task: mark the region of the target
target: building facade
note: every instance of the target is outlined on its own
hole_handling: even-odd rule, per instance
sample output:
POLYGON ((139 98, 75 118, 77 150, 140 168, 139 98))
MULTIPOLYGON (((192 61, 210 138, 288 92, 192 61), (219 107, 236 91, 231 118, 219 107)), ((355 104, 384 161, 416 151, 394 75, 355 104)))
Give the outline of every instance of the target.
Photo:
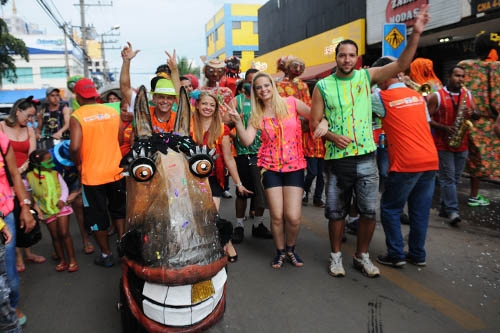
MULTIPOLYGON (((429 0, 398 1, 392 0, 354 0, 350 1, 328 0, 270 0, 259 9, 259 44, 260 56, 254 60, 254 67, 264 70, 272 74, 276 72, 276 62, 281 56, 293 55, 302 58, 306 64, 306 70, 300 78, 313 81, 329 74, 335 65, 334 48, 340 40, 350 38, 358 43, 360 59, 359 66, 372 64, 378 57, 382 56, 382 46, 384 39, 384 23, 404 23, 410 33, 411 27, 421 5, 429 3, 429 0)), ((435 72, 443 79, 447 70, 454 64, 463 59, 474 58, 473 43, 475 36, 482 31, 500 32, 500 2, 483 0, 433 0, 430 7, 431 20, 422 36, 416 56, 428 58, 434 62, 435 72)))
POLYGON ((258 11, 261 5, 243 4, 225 4, 205 25, 206 51, 207 58, 218 58, 222 60, 230 56, 237 56, 241 61, 241 72, 245 71, 251 67, 254 57, 258 55, 259 47, 258 22, 258 11))

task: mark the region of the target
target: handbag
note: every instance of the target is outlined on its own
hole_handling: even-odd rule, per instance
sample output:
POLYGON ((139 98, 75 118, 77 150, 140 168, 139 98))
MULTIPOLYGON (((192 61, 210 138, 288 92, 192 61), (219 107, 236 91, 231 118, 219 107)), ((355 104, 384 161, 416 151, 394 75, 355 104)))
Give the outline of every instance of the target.
MULTIPOLYGON (((20 247, 25 248, 30 247, 37 243, 41 240, 42 236, 40 225, 40 221, 36 212, 30 207, 30 211, 33 216, 35 220, 35 226, 29 233, 25 233, 25 229, 20 227, 20 218, 21 208, 20 203, 17 197, 18 196, 14 196, 14 208, 13 212, 16 225, 16 247, 20 247)), ((0 147, 0 152, 3 158, 4 166, 6 175, 8 179, 10 185, 12 186, 13 182, 7 166, 7 161, 4 152, 0 147)))
POLYGON ((14 213, 16 224, 16 247, 25 248, 30 247, 34 245, 39 242, 42 238, 42 234, 40 226, 40 221, 38 215, 34 209, 30 208, 30 212, 35 220, 35 226, 30 232, 26 233, 25 228, 21 228, 20 223, 20 216, 21 208, 17 197, 15 197, 14 202, 14 213))

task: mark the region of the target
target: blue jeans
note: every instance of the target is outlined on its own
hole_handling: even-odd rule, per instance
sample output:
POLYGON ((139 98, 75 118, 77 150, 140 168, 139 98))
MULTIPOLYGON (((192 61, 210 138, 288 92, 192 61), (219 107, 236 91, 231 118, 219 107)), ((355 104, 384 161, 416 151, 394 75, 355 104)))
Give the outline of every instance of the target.
POLYGON ((405 259, 404 246, 404 242, 401 230, 400 216, 403 211, 406 202, 408 202, 408 210, 410 221, 410 230, 408 244, 409 249, 408 256, 417 261, 425 261, 426 253, 424 248, 427 229, 429 221, 429 216, 435 185, 435 179, 436 171, 425 171, 427 172, 407 173, 393 172, 389 173, 381 200, 381 219, 386 239, 386 243, 388 254, 391 258, 405 259))
POLYGON ((16 228, 14 216, 14 212, 12 212, 5 217, 4 216, 4 221, 9 228, 12 234, 12 240, 9 244, 5 245, 6 251, 5 258, 5 262, 7 277, 10 289, 10 302, 12 307, 16 309, 18 305, 19 297, 19 277, 16 266, 16 228))
POLYGON ((458 207, 457 184, 459 181, 462 173, 464 169, 468 153, 467 151, 462 152, 438 151, 439 161, 439 175, 440 197, 440 212, 448 214, 454 213, 458 213, 459 209, 458 207))
POLYGON ((10 297, 11 293, 10 290, 6 270, 5 260, 6 254, 6 247, 4 244, 0 244, 0 332, 4 332, 13 333, 21 332, 21 328, 19 326, 16 312, 15 308, 11 306, 10 297))
POLYGON ((311 157, 306 157, 307 165, 307 172, 305 178, 304 191, 309 194, 314 178, 316 178, 316 185, 314 194, 313 199, 315 201, 321 201, 324 189, 323 166, 323 158, 311 157))

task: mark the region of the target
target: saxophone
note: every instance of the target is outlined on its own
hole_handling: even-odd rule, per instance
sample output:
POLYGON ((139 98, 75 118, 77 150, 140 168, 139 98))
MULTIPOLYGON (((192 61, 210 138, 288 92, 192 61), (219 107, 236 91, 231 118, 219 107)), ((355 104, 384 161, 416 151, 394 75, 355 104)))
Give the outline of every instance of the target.
POLYGON ((453 126, 455 130, 454 134, 449 136, 449 146, 452 148, 458 148, 462 143, 464 137, 468 129, 472 128, 473 126, 472 122, 464 117, 467 110, 467 103, 468 91, 463 85, 462 87, 465 92, 464 96, 458 109, 456 118, 453 126))

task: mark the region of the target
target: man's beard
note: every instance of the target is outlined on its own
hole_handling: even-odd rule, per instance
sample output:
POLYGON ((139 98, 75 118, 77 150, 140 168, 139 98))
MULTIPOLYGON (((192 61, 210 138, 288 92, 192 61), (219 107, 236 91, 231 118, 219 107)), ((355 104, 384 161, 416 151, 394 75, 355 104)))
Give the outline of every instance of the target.
POLYGON ((350 70, 349 71, 345 71, 343 68, 339 67, 338 68, 338 69, 342 74, 347 75, 351 74, 353 72, 354 68, 355 67, 350 68, 350 70))

